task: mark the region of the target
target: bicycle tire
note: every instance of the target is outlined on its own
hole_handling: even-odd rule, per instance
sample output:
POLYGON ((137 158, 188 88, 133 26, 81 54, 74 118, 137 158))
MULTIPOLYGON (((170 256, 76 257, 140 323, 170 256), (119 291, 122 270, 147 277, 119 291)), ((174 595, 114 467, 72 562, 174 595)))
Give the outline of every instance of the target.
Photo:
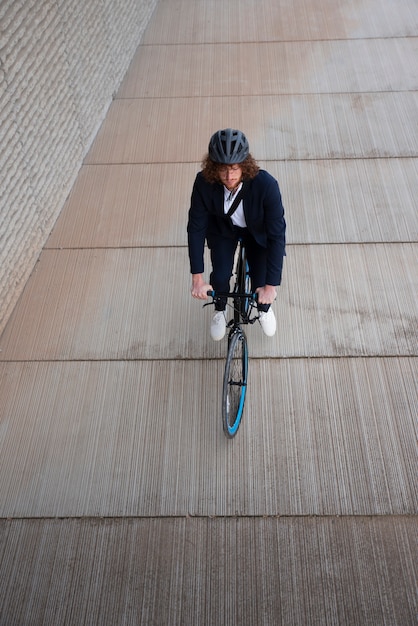
MULTIPOLYGON (((249 272, 248 263, 246 257, 246 252, 244 247, 242 245, 240 252, 239 265, 238 263, 237 281, 238 291, 242 293, 251 293, 251 282, 249 272)), ((238 300, 237 305, 241 316, 244 320, 249 311, 250 305, 249 297, 247 298, 238 300)))
POLYGON ((232 334, 229 340, 228 351, 225 367, 223 383, 222 404, 223 429, 225 434, 229 438, 233 438, 237 432, 241 422, 244 406, 247 388, 248 366, 248 349, 246 336, 240 329, 232 334))

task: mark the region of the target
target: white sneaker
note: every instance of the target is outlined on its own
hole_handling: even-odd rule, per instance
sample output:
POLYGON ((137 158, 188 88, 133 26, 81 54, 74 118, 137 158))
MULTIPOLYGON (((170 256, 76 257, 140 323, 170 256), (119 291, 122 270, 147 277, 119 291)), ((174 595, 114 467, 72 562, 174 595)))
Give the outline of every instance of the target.
POLYGON ((267 312, 260 311, 259 316, 259 321, 262 329, 265 334, 270 337, 276 333, 276 319, 273 311, 271 307, 270 307, 267 312))
POLYGON ((212 320, 210 330, 211 336, 214 341, 219 341, 224 337, 226 330, 226 322, 225 311, 217 311, 212 320))

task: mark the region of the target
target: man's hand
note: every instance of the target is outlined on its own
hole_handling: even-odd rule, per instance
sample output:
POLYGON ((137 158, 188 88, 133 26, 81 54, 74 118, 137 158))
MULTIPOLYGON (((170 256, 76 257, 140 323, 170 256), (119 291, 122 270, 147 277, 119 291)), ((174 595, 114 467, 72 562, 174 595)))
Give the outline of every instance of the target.
POLYGON ((260 287, 255 290, 258 295, 258 303, 263 304, 272 304, 277 296, 277 290, 275 286, 269 285, 265 285, 264 287, 260 287))
POLYGON ((214 291, 211 285, 206 283, 204 279, 202 274, 192 274, 192 282, 191 293, 194 298, 204 300, 208 299, 207 292, 210 291, 214 291))

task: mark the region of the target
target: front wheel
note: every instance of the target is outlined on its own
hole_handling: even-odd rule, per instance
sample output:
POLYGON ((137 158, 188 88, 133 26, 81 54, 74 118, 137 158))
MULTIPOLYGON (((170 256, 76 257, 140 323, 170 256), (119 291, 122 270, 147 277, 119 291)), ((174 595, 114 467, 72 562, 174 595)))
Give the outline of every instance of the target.
POLYGON ((232 334, 229 341, 228 353, 225 368, 223 384, 222 406, 223 426, 225 435, 230 438, 234 437, 238 430, 242 417, 247 387, 248 367, 248 349, 246 337, 242 330, 232 334))
MULTIPOLYGON (((237 277, 235 290, 242 294, 245 293, 250 294, 251 290, 251 282, 249 274, 249 270, 245 248, 241 246, 238 259, 237 268, 237 277)), ((238 298, 234 301, 235 321, 239 322, 246 319, 247 321, 250 307, 250 296, 247 298, 238 298)))

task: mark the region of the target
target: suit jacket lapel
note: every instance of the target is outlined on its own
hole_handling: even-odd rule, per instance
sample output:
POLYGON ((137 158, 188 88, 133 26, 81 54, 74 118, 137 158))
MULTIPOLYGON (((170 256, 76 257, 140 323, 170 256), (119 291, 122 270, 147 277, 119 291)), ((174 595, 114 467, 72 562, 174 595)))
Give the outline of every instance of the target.
POLYGON ((213 200, 216 214, 219 216, 223 216, 224 214, 224 189, 222 185, 217 184, 215 187, 213 196, 213 200))

